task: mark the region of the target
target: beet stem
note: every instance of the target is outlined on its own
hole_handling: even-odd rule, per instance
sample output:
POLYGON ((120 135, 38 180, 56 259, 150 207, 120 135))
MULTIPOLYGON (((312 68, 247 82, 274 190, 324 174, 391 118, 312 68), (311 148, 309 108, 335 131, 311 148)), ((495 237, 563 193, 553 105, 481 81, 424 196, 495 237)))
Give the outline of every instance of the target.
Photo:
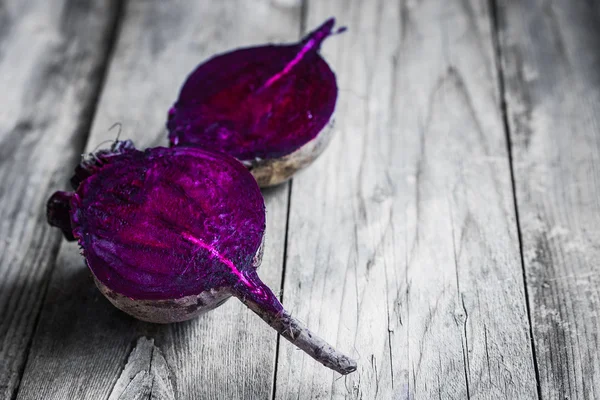
POLYGON ((286 339, 325 366, 343 375, 346 375, 357 370, 357 362, 337 350, 321 338, 313 333, 302 323, 283 309, 283 307, 269 288, 261 282, 259 285, 259 296, 256 295, 256 291, 250 289, 245 285, 239 285, 238 290, 233 294, 237 297, 249 308, 259 316, 286 339), (273 307, 276 304, 277 308, 273 307))
POLYGON ((61 191, 56 191, 49 199, 46 206, 47 221, 52 226, 60 228, 65 238, 69 241, 74 241, 75 239, 72 230, 70 218, 70 201, 73 193, 61 191))

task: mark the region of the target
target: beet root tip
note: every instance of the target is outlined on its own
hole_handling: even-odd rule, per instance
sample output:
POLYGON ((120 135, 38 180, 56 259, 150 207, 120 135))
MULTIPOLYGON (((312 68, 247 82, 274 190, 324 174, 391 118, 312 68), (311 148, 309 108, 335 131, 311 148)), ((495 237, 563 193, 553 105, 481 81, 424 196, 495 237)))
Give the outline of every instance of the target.
POLYGON ((357 364, 355 360, 340 352, 321 338, 313 333, 299 321, 288 313, 284 311, 283 315, 275 320, 269 323, 274 328, 284 337, 293 344, 304 351, 313 358, 325 366, 343 375, 346 375, 357 370, 357 364), (278 329, 283 328, 281 331, 278 329))
POLYGON ((249 308, 259 316, 282 336, 321 364, 343 375, 356 371, 357 367, 356 361, 342 353, 329 344, 324 340, 312 332, 302 323, 283 309, 276 297, 269 288, 261 284, 260 298, 244 290, 232 293, 237 297, 249 308))

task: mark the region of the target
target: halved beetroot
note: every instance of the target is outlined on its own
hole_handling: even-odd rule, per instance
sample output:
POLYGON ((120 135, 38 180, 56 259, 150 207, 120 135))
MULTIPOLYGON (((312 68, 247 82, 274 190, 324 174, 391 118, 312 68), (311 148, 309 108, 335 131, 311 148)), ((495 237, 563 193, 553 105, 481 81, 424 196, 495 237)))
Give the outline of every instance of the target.
POLYGON ((198 66, 187 79, 182 88, 178 100, 169 111, 167 126, 172 146, 192 145, 229 154, 241 161, 249 168, 261 187, 276 185, 288 179, 299 169, 311 163, 324 149, 330 138, 330 126, 336 103, 338 91, 335 74, 318 52, 322 42, 333 33, 342 32, 344 27, 332 33, 334 22, 333 17, 298 43, 289 45, 270 45, 240 49, 216 56, 198 66))
POLYGON ((237 297, 282 335, 321 363, 343 374, 354 371, 357 364, 314 335, 286 311, 271 290, 261 282, 256 272, 260 260, 265 227, 265 204, 256 181, 243 165, 230 156, 193 147, 159 148, 137 151, 129 141, 116 143, 111 149, 99 152, 85 160, 77 167, 72 183, 76 188, 75 193, 57 192, 48 201, 48 219, 51 225, 60 227, 68 239, 77 239, 99 289, 114 305, 137 318, 151 322, 166 323, 190 319, 219 305, 231 296, 237 297))

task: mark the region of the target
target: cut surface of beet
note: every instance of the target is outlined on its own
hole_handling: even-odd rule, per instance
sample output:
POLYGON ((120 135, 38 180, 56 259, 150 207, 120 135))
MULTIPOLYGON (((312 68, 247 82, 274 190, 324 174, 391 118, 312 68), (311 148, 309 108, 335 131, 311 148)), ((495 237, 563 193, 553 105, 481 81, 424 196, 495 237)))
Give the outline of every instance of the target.
POLYGON ((335 75, 318 51, 323 40, 333 33, 334 20, 330 19, 298 43, 289 45, 270 45, 240 49, 217 56, 198 66, 187 79, 181 90, 179 98, 169 112, 167 125, 171 145, 196 145, 216 151, 224 152, 241 160, 274 159, 290 154, 318 136, 330 121, 334 111, 338 92, 335 75))
POLYGON ((116 142, 111 148, 89 156, 78 166, 71 182, 78 187, 74 193, 56 192, 47 203, 48 223, 61 228, 67 239, 78 239, 87 263, 101 292, 117 307, 140 319, 151 322, 166 323, 186 320, 217 307, 230 297, 235 296, 283 336, 322 364, 344 375, 356 370, 356 362, 338 351, 314 334, 287 312, 274 294, 258 277, 256 269, 260 263, 265 226, 265 204, 257 183, 246 167, 233 157, 193 147, 154 148, 138 152, 130 142, 116 142))
POLYGON ((238 161, 223 155, 192 148, 155 148, 145 151, 130 150, 117 157, 82 182, 72 199, 72 220, 75 236, 82 247, 89 266, 96 278, 113 290, 131 298, 142 299, 165 299, 189 295, 233 284, 236 277, 242 282, 247 281, 246 275, 253 270, 252 261, 261 244, 265 226, 264 200, 252 177, 238 161))

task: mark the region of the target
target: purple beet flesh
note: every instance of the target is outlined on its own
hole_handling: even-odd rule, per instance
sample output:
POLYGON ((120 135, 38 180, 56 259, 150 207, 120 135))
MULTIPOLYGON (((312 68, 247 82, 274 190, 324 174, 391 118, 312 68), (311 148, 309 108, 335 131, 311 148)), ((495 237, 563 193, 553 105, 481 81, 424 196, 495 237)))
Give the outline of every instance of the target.
POLYGON ((171 145, 194 145, 215 151, 224 152, 237 158, 253 170, 260 169, 266 161, 288 158, 275 167, 270 163, 269 178, 259 171, 252 173, 265 179, 257 179, 262 187, 276 184, 290 177, 293 172, 309 163, 321 153, 327 143, 322 143, 301 156, 289 157, 309 143, 315 141, 328 125, 334 112, 338 92, 335 75, 318 51, 322 42, 333 33, 334 19, 330 19, 298 43, 289 45, 270 45, 240 49, 216 56, 198 66, 187 79, 181 90, 179 98, 169 112, 167 125, 171 145))
POLYGON ((270 289, 262 283, 256 272, 260 259, 265 226, 265 205, 256 181, 243 165, 230 156, 193 147, 157 148, 138 151, 127 141, 117 143, 110 149, 92 155, 77 167, 72 183, 76 188, 75 193, 57 192, 48 201, 48 219, 51 224, 60 228, 68 239, 76 239, 100 289, 113 304, 138 318, 153 322, 173 322, 188 319, 219 305, 230 296, 237 297, 281 334, 321 363, 343 374, 356 370, 356 363, 311 333, 287 312, 270 289))

